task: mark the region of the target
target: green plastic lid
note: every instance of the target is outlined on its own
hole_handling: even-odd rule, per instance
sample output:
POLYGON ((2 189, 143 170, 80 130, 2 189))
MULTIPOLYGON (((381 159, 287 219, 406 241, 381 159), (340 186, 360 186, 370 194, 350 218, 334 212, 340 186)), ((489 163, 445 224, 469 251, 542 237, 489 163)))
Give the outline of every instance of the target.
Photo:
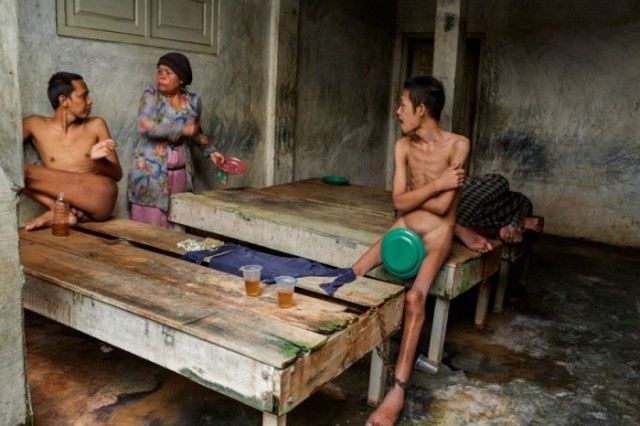
POLYGON ((419 236, 412 230, 405 228, 396 228, 387 232, 383 239, 381 246, 381 253, 384 267, 391 274, 401 279, 413 278, 418 272, 426 253, 423 242, 419 236))

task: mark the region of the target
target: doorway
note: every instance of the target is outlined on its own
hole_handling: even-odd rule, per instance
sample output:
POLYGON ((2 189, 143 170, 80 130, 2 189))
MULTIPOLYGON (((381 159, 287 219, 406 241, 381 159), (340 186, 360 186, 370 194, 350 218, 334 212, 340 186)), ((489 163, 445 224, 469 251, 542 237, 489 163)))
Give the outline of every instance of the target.
MULTIPOLYGON (((458 108, 463 108, 458 117, 458 122, 453 124, 453 131, 466 136, 473 146, 473 139, 476 128, 476 119, 479 91, 479 81, 482 40, 480 36, 467 34, 463 64, 462 89, 458 108)), ((402 81, 415 75, 428 75, 432 73, 434 47, 434 34, 412 34, 405 36, 403 47, 403 58, 402 81)), ((473 148, 470 154, 469 169, 473 166, 473 148)), ((470 175, 474 170, 467 170, 470 175)))

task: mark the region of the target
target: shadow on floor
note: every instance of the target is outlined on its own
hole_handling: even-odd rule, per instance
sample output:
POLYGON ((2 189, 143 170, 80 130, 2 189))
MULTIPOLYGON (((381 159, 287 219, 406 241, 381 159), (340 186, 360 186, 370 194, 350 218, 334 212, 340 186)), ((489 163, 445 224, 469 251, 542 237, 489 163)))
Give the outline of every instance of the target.
MULTIPOLYGON (((534 250, 526 287, 512 286, 508 291, 504 315, 490 315, 487 328, 481 332, 472 328, 475 296, 472 291, 452 301, 443 364, 437 377, 416 371, 411 379, 401 425, 640 425, 640 251, 544 235, 534 250)), ((171 426, 210 425, 260 425, 263 418, 259 412, 135 356, 30 312, 25 312, 28 376, 36 426, 129 425, 171 426)), ((366 403, 369 360, 365 359, 356 364, 287 415, 288 425, 362 425, 372 410, 366 403)), ((397 339, 393 339, 392 355, 397 347, 397 339)))

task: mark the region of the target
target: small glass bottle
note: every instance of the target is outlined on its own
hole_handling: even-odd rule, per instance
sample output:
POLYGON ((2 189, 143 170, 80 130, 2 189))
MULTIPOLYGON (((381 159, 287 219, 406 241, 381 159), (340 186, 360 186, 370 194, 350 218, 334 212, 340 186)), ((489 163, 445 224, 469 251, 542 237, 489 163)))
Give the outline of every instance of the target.
POLYGON ((70 232, 69 215, 69 204, 64 197, 64 192, 61 192, 56 200, 54 204, 53 212, 52 229, 52 234, 56 236, 68 236, 70 232))

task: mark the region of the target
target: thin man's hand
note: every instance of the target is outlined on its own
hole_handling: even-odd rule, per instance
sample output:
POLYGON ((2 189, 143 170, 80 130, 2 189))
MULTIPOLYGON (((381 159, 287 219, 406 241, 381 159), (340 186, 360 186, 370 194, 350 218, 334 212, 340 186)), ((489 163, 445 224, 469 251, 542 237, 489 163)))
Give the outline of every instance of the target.
POLYGON ((445 191, 461 187, 464 181, 465 176, 465 172, 463 168, 461 168, 459 162, 455 162, 455 163, 445 170, 435 181, 437 189, 440 191, 445 191))

